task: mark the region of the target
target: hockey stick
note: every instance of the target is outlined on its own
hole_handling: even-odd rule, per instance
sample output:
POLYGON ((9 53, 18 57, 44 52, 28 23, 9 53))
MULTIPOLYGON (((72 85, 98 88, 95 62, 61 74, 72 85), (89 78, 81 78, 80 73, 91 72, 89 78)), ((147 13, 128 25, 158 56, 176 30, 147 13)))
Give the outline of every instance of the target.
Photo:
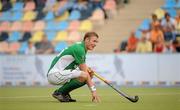
POLYGON ((130 101, 135 103, 136 102, 140 99, 139 98, 138 96, 129 96, 123 92, 117 89, 108 82, 106 81, 108 80, 106 80, 102 77, 96 73, 94 72, 93 74, 99 79, 101 80, 112 88, 122 96, 129 100, 130 101))

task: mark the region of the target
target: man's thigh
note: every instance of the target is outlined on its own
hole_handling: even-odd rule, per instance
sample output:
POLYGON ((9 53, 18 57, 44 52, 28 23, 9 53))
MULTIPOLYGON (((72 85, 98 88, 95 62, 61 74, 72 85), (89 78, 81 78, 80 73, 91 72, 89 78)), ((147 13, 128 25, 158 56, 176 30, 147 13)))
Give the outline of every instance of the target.
POLYGON ((83 71, 77 70, 72 70, 74 71, 69 70, 65 70, 63 71, 51 73, 49 73, 48 77, 48 81, 52 84, 56 85, 60 85, 65 84, 65 83, 70 81, 71 79, 80 77, 80 76, 82 72, 83 71))

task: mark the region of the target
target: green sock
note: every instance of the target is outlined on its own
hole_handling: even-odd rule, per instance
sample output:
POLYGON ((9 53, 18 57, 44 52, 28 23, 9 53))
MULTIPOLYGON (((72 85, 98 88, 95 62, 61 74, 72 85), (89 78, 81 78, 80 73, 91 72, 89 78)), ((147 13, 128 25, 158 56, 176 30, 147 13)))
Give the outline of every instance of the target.
POLYGON ((70 82, 65 83, 62 87, 61 87, 56 91, 63 93, 61 94, 66 94, 72 91, 73 90, 78 88, 81 87, 86 84, 85 82, 81 82, 76 79, 71 79, 70 82))

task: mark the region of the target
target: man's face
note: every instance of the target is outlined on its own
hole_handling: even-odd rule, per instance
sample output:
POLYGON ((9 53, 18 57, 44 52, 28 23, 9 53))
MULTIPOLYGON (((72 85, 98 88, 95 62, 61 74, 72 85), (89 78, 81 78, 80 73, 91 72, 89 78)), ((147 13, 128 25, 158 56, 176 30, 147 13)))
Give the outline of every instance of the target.
POLYGON ((98 42, 98 38, 95 36, 91 36, 91 37, 86 39, 85 41, 86 49, 89 50, 93 50, 96 46, 98 42))

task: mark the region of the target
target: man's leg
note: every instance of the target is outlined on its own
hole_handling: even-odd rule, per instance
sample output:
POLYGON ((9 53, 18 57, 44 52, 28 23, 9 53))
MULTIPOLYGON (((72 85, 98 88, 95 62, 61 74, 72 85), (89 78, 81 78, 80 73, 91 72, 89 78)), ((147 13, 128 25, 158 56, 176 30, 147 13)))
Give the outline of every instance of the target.
POLYGON ((76 102, 76 100, 71 98, 70 94, 69 93, 73 90, 81 87, 86 84, 85 82, 81 82, 77 79, 71 79, 70 82, 65 83, 63 86, 56 90, 55 91, 52 95, 54 97, 60 101, 61 102, 76 102))
MULTIPOLYGON (((72 72, 72 74, 69 74, 68 79, 72 79, 70 81, 65 83, 63 86, 58 89, 53 93, 53 97, 57 98, 59 101, 63 100, 65 99, 65 101, 62 101, 65 102, 74 102, 77 100, 71 99, 71 97, 69 93, 73 90, 81 87, 86 84, 87 74, 83 73, 85 72, 75 70, 75 71, 72 72), (70 101, 66 101, 66 98, 68 100, 70 101), (60 95, 60 96, 57 95, 61 94, 60 95), (61 97, 63 96, 64 98, 61 97)), ((67 71, 65 71, 64 70, 64 74, 66 74, 65 72, 69 72, 67 71)))
POLYGON ((63 94, 66 94, 70 92, 75 89, 79 88, 86 84, 85 82, 81 82, 77 79, 71 79, 70 82, 65 83, 62 87, 60 87, 57 91, 63 94))

